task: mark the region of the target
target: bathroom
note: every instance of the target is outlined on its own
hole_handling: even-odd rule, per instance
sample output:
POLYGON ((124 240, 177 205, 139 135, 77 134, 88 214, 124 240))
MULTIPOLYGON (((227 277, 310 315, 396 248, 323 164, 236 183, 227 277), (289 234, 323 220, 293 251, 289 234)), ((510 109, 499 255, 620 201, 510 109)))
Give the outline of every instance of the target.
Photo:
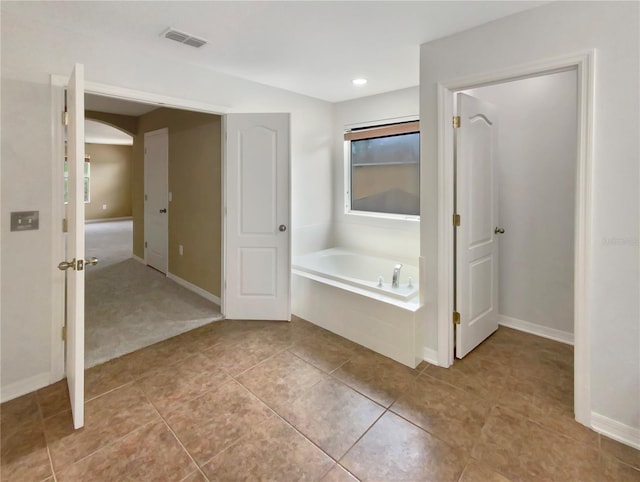
MULTIPOLYGON (((375 208, 349 209, 351 188, 349 163, 350 143, 345 140, 345 132, 380 126, 417 124, 419 107, 419 91, 417 86, 391 92, 334 104, 331 180, 332 217, 329 231, 320 244, 312 242, 307 230, 303 230, 303 239, 296 238, 301 229, 294 229, 292 261, 292 313, 371 349, 412 367, 424 359, 422 325, 419 321, 422 311, 419 261, 420 239, 420 217, 413 206, 402 214, 373 213, 375 208)), ((413 167, 407 188, 401 190, 413 192, 419 189, 418 165, 413 167)))

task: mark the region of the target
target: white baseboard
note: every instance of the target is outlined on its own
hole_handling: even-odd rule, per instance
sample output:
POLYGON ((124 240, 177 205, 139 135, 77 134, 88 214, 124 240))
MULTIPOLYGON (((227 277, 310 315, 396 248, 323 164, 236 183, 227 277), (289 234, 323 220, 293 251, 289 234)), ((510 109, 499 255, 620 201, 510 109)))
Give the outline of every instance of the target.
POLYGON ((172 280, 184 287, 208 300, 218 305, 222 304, 220 298, 205 290, 175 275, 171 273, 167 272, 167 278, 172 280))
POLYGON ((499 324, 506 327, 521 331, 567 344, 572 345, 574 344, 574 335, 570 333, 518 319, 502 315, 498 315, 498 320, 499 324))
POLYGON ((591 426, 595 431, 615 440, 639 450, 640 450, 640 428, 632 427, 597 413, 593 412, 591 414, 591 426))
POLYGON ((51 374, 47 372, 48 373, 42 373, 13 383, 1 389, 0 400, 1 403, 8 401, 34 391, 49 385, 51 380, 51 374))
POLYGON ((130 220, 134 219, 130 216, 126 217, 121 217, 107 218, 89 219, 85 219, 85 224, 104 222, 108 222, 121 221, 130 220))
POLYGON ((146 264, 144 259, 139 257, 135 255, 132 255, 132 258, 137 261, 143 264, 146 264))
POLYGON ((426 347, 424 347, 423 350, 423 360, 431 364, 438 366, 438 354, 437 350, 426 347))

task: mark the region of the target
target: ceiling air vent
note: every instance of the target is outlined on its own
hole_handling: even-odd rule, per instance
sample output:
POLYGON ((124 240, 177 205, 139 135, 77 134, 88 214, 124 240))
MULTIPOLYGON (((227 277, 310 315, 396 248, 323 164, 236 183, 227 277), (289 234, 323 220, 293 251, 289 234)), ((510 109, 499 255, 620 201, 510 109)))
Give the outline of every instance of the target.
POLYGON ((194 47, 199 48, 207 43, 206 41, 190 35, 186 33, 176 30, 172 28, 168 28, 162 35, 163 37, 194 47))

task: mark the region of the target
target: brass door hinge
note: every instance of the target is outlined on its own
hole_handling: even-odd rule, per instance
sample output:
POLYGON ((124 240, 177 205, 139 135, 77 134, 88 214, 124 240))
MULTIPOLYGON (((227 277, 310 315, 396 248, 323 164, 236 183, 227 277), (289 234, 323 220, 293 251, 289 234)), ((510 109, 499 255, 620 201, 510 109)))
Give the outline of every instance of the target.
POLYGON ((459 128, 460 126, 460 116, 454 116, 452 119, 452 124, 453 128, 459 128))
POLYGON ((454 214, 453 217, 453 225, 459 227, 461 224, 461 219, 459 214, 454 214))
POLYGON ((65 324, 62 328, 61 335, 62 340, 65 341, 67 340, 67 328, 65 324))
POLYGON ((453 314, 453 323, 457 325, 458 324, 460 324, 460 313, 456 311, 454 311, 453 314))
POLYGON ((67 126, 68 124, 69 117, 68 116, 68 112, 66 111, 65 110, 62 114, 62 121, 63 125, 67 126))
POLYGON ((68 220, 65 218, 63 218, 62 223, 62 231, 63 233, 67 233, 68 231, 68 220))
POLYGON ((148 244, 145 240, 144 247, 147 248, 148 246, 148 244))

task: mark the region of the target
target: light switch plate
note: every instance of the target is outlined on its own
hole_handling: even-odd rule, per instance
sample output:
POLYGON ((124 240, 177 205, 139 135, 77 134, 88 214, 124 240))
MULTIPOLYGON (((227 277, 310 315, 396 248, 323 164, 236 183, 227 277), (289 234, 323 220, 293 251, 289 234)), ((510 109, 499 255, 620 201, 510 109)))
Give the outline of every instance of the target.
POLYGON ((11 212, 11 231, 39 230, 39 211, 24 211, 22 212, 11 212))

